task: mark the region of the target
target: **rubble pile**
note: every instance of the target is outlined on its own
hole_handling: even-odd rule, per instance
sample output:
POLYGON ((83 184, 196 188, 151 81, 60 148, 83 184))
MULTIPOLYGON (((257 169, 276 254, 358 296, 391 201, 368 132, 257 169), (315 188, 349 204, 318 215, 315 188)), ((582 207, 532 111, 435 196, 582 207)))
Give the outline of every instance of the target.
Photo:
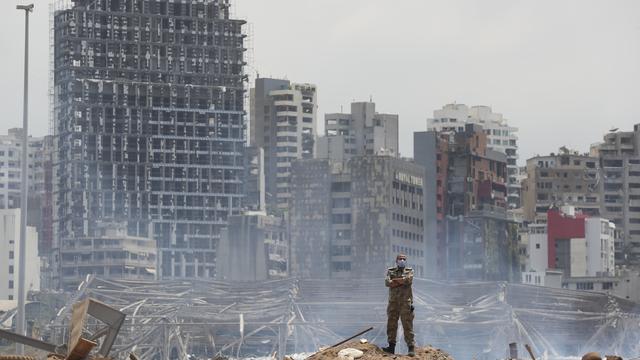
POLYGON ((416 359, 425 360, 454 360, 451 356, 443 351, 430 346, 424 347, 416 347, 416 357, 410 357, 404 354, 396 354, 394 355, 383 352, 381 348, 371 343, 361 343, 356 341, 350 342, 337 347, 328 349, 315 354, 309 357, 308 360, 322 360, 347 359, 338 355, 341 350, 349 348, 356 349, 362 351, 363 355, 356 360, 389 360, 393 359, 402 360, 416 359))

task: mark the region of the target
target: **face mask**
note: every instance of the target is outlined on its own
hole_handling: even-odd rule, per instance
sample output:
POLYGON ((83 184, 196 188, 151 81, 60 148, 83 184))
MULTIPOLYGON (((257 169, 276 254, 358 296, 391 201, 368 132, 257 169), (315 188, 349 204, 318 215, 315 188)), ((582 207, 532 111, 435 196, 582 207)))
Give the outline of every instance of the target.
POLYGON ((406 264, 406 260, 402 259, 398 259, 400 260, 396 260, 396 263, 398 267, 403 268, 404 268, 406 264))

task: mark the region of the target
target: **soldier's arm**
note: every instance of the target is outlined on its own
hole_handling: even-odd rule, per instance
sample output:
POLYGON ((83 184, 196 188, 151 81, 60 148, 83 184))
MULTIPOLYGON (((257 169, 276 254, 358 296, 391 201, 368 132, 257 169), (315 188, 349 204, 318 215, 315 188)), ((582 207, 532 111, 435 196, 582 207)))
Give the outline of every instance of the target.
POLYGON ((385 286, 387 287, 391 287, 392 280, 391 277, 391 272, 389 271, 388 270, 386 275, 385 282, 385 286))
POLYGON ((414 273, 413 269, 409 269, 408 274, 407 274, 403 276, 403 282, 401 282, 405 285, 411 285, 413 279, 414 273))

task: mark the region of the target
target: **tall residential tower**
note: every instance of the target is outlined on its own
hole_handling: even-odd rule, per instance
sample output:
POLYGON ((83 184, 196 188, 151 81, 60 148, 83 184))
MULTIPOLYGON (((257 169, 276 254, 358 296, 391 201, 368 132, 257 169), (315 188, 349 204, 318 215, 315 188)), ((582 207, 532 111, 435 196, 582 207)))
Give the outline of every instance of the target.
POLYGON ((284 80, 264 78, 258 78, 255 82, 255 86, 251 91, 250 130, 250 146, 264 148, 264 162, 266 201, 268 212, 287 211, 291 196, 290 184, 291 172, 291 163, 298 159, 310 159, 314 157, 315 151, 316 125, 317 112, 316 87, 310 84, 297 84, 284 80))

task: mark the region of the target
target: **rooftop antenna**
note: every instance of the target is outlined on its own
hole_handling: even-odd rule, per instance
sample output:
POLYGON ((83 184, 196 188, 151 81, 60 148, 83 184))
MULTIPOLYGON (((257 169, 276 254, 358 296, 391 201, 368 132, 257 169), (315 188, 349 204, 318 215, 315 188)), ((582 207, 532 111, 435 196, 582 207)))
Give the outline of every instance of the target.
POLYGON ((372 95, 370 95, 369 103, 370 102, 372 102, 372 95))

